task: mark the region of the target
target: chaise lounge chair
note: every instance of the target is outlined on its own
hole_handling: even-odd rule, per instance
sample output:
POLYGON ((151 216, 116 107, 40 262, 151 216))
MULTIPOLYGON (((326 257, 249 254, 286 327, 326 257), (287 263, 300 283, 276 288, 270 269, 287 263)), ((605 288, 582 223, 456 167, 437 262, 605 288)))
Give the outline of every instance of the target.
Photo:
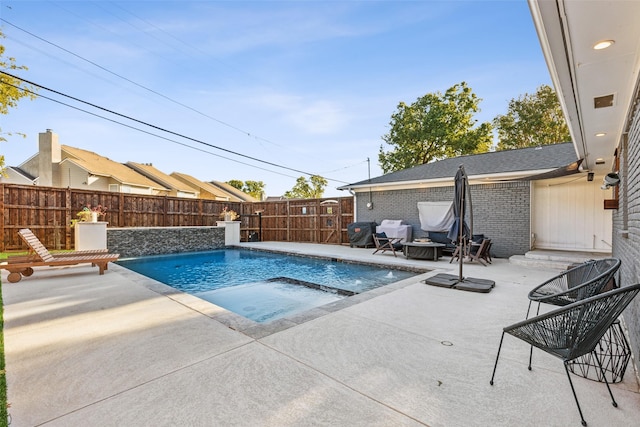
POLYGON ((28 246, 30 254, 25 256, 9 257, 7 261, 0 264, 0 269, 4 269, 9 270, 8 281, 12 283, 19 282, 23 276, 27 277, 32 275, 34 271, 32 267, 45 266, 64 266, 75 265, 85 263, 89 263, 99 267, 99 274, 103 275, 108 263, 115 261, 119 258, 119 254, 110 254, 103 250, 95 251, 79 251, 55 255, 51 254, 30 229, 21 229, 18 234, 28 246))

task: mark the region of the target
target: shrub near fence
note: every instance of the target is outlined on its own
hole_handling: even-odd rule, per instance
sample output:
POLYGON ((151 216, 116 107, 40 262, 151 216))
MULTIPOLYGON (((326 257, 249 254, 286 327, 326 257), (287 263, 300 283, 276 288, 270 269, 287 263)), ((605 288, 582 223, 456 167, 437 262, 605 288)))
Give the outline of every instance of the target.
POLYGON ((111 227, 215 226, 220 219, 220 214, 225 206, 241 214, 241 239, 247 241, 251 233, 260 233, 261 240, 319 243, 348 244, 347 225, 353 221, 354 202, 352 197, 329 199, 308 199, 245 203, 109 192, 9 184, 0 184, 0 225, 3 237, 0 252, 25 249, 17 234, 20 228, 30 228, 49 249, 74 249, 73 230, 70 226, 72 219, 76 219, 76 214, 86 204, 108 206, 107 214, 103 219, 111 227))

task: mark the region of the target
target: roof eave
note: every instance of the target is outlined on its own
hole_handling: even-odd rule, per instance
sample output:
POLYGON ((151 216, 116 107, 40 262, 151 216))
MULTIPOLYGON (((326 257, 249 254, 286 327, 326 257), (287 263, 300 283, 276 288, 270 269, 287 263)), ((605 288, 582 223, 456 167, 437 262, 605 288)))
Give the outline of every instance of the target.
MULTIPOLYGON (((380 183, 366 183, 354 185, 349 185, 338 187, 338 190, 369 191, 395 190, 413 188, 423 188, 445 186, 450 186, 454 180, 454 176, 449 177, 442 177, 438 178, 380 183)), ((497 182, 514 181, 527 176, 535 175, 553 171, 556 168, 549 168, 545 169, 498 173, 471 175, 467 176, 471 184, 477 184, 497 182)))
POLYGON ((561 13, 561 6, 555 1, 528 0, 529 6, 535 27, 554 88, 557 94, 564 116, 568 123, 569 130, 576 153, 577 158, 587 160, 583 164, 588 165, 588 153, 585 140, 577 90, 575 83, 575 71, 569 58, 571 50, 570 42, 566 41, 569 36, 563 29, 561 13))

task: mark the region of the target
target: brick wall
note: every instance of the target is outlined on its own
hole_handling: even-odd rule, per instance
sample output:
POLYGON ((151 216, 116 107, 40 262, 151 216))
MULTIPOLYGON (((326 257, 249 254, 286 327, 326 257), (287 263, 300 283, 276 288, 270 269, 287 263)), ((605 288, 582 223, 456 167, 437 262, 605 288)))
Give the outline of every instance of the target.
POLYGON ((107 247, 111 253, 119 253, 121 258, 186 252, 205 251, 221 248, 225 246, 225 227, 141 227, 139 228, 107 228, 107 247))
MULTIPOLYGON (((503 259, 515 254, 525 254, 530 248, 530 182, 514 182, 470 186, 473 211, 474 234, 482 233, 493 240, 492 255, 503 259)), ((426 236, 426 232, 421 230, 417 203, 423 201, 453 201, 453 186, 418 189, 382 191, 371 193, 372 209, 368 209, 369 193, 357 193, 356 200, 357 222, 373 221, 379 224, 384 219, 402 219, 406 223, 412 225, 414 238, 426 236)))
MULTIPOLYGON (((619 276, 621 285, 630 285, 640 283, 640 145, 640 104, 637 105, 629 132, 626 151, 624 142, 620 148, 620 169, 619 173, 621 180, 619 188, 619 208, 613 212, 613 256, 622 260, 619 276), (629 230, 625 235, 622 230, 629 230)), ((636 365, 638 367, 638 357, 640 357, 640 297, 636 297, 623 315, 627 327, 636 365)))

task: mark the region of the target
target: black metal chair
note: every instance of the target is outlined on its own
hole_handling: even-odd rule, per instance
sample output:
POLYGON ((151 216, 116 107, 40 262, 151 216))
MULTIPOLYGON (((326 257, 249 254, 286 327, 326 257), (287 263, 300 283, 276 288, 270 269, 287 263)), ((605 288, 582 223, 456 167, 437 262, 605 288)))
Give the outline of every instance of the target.
POLYGON ((602 291, 620 267, 621 261, 615 258, 607 258, 609 259, 592 260, 588 261, 566 271, 548 280, 530 291, 528 297, 530 301, 527 316, 533 302, 544 303, 558 306, 562 306, 570 304, 578 300, 590 297, 602 291))
MULTIPOLYGON (((602 337, 640 290, 640 284, 619 288, 558 308, 549 312, 514 324, 504 328, 501 338, 490 384, 493 385, 499 357, 505 333, 509 334, 526 342, 535 347, 563 360, 566 373, 580 414, 582 425, 587 425, 581 410, 568 368, 568 363, 576 358, 592 353, 596 360, 603 376, 604 372, 600 359, 594 349, 602 337)), ((614 407, 618 407, 606 378, 604 379, 614 407)))
MULTIPOLYGON (((615 282, 614 276, 621 265, 621 260, 614 258, 597 260, 590 260, 566 271, 548 280, 535 288, 528 293, 529 303, 526 316, 528 319, 532 303, 538 301, 537 316, 539 312, 541 303, 559 306, 564 306, 595 295, 606 289, 613 289, 614 285, 606 286, 615 282)), ((529 369, 531 369, 532 351, 530 352, 529 369)))

